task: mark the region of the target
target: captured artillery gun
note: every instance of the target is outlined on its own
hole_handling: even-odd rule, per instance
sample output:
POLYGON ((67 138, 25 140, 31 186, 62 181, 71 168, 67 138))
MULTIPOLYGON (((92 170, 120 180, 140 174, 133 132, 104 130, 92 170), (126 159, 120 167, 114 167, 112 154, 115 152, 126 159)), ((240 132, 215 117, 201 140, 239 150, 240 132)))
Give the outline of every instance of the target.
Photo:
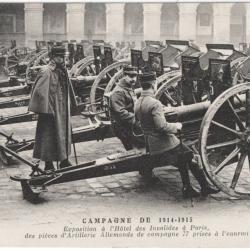
POLYGON ((33 56, 35 52, 35 50, 31 50, 30 48, 26 47, 14 47, 14 48, 10 50, 7 54, 5 62, 5 66, 9 75, 15 75, 18 73, 18 69, 20 72, 20 68, 18 67, 21 61, 27 61, 29 56, 32 54, 33 56))
MULTIPOLYGON (((100 115, 106 116, 106 119, 92 119, 90 126, 83 126, 77 130, 73 130, 73 137, 75 138, 74 142, 77 142, 91 140, 102 139, 113 136, 110 130, 110 123, 108 113, 105 109, 106 109, 106 103, 101 101, 105 99, 103 96, 103 92, 105 89, 105 93, 110 92, 110 86, 113 87, 113 78, 112 76, 116 77, 116 75, 122 71, 122 67, 130 63, 126 60, 111 64, 107 67, 99 74, 94 83, 91 89, 91 98, 94 90, 95 97, 97 96, 99 97, 94 104, 89 105, 87 109, 92 109, 94 105, 94 107, 101 107, 101 112, 98 112, 97 117, 100 118, 100 115), (105 79, 111 80, 107 85, 105 79)), ((6 146, 17 152, 18 152, 32 148, 35 140, 28 140, 19 141, 7 135, 2 135, 7 138, 6 146)), ((37 116, 32 113, 25 113, 20 115, 9 117, 5 120, 2 120, 1 124, 5 124, 35 120, 37 116)), ((75 93, 75 87, 71 84, 74 80, 74 78, 70 80, 70 85, 72 96, 72 100, 74 104, 74 113, 78 114, 79 109, 83 112, 83 108, 79 108, 81 107, 86 106, 86 103, 79 101, 78 97, 75 93)), ((107 58, 111 58, 112 55, 110 50, 106 50, 105 54, 107 58), (109 57, 106 55, 110 55, 109 57)), ((153 70, 153 61, 150 53, 149 60, 149 65, 153 70)), ((161 66, 163 62, 162 59, 162 55, 160 53, 161 66)), ((134 55, 132 51, 132 60, 134 60, 134 55)), ((111 60, 106 63, 107 64, 111 63, 111 60)), ((7 157, 5 157, 5 162, 7 162, 7 157)), ((153 51, 151 55, 155 56, 153 51)), ((97 48, 99 51, 100 53, 100 48, 97 48)), ((161 80, 158 81, 160 84, 161 80)))
MULTIPOLYGON (((88 72, 82 73, 88 69, 88 63, 84 63, 89 59, 84 58, 72 66, 69 73, 70 77, 70 84, 73 98, 75 98, 77 105, 74 106, 73 110, 73 114, 80 114, 80 112, 84 110, 84 107, 88 104, 90 88, 97 76, 93 75, 88 75, 88 72), (83 73, 83 75, 80 74, 83 73)), ((16 115, 8 116, 0 118, 0 124, 6 124, 20 122, 31 121, 36 120, 37 116, 30 112, 27 112, 16 115)), ((0 108, 5 108, 25 106, 29 104, 28 103, 30 98, 29 96, 22 96, 22 97, 0 102, 0 108)), ((104 47, 104 55, 101 62, 101 66, 104 67, 108 65, 113 62, 112 55, 112 50, 108 47, 104 47)), ((72 59, 72 53, 73 55, 71 44, 69 44, 69 59, 69 63, 72 59)), ((44 58, 48 53, 47 51, 40 56, 44 58)), ((79 46, 78 48, 83 52, 82 48, 79 46)), ((27 88, 23 87, 22 90, 23 91, 27 88)), ((104 83, 108 78, 103 80, 104 83)))
MULTIPOLYGON (((249 186, 244 175, 249 174, 249 169, 244 169, 244 164, 250 151, 250 111, 250 83, 248 82, 232 86, 230 67, 230 61, 226 60, 210 59, 209 70, 212 84, 214 88, 219 87, 217 92, 212 93, 213 99, 175 107, 165 106, 165 116, 168 121, 178 120, 183 122, 183 138, 191 146, 198 143, 199 145, 198 149, 202 164, 209 178, 220 190, 229 195, 239 198, 249 198, 249 186), (223 73, 223 80, 220 86, 217 76, 222 67, 223 73), (229 126, 222 120, 227 115, 233 123, 229 126), (221 160, 220 151, 229 148, 231 150, 225 150, 226 153, 221 160), (224 136, 220 137, 222 131, 224 136)), ((157 159, 151 156, 143 150, 132 150, 127 152, 112 155, 93 161, 80 164, 51 172, 45 172, 40 169, 38 165, 28 161, 4 146, 0 146, 2 150, 16 157, 25 164, 29 165, 32 169, 30 176, 11 176, 12 180, 21 182, 24 198, 34 202, 40 193, 46 190, 47 186, 66 182, 133 171, 139 171, 142 169, 162 166, 157 164, 157 159)))
MULTIPOLYGON (((111 91, 114 85, 114 79, 116 80, 120 78, 116 76, 121 75, 121 68, 130 62, 124 61, 119 61, 121 62, 116 62, 105 68, 98 76, 95 80, 91 88, 90 96, 91 104, 91 108, 93 108, 93 112, 96 112, 95 107, 96 102, 99 106, 99 102, 103 100, 103 94, 111 91), (111 79, 107 86, 106 82, 111 79)), ((36 115, 30 113, 27 113, 16 116, 14 116, 7 118, 9 119, 2 120, 2 124, 5 124, 13 122, 30 121, 36 119, 36 115)), ((156 57, 160 61, 162 66, 162 55, 154 52, 149 52, 149 66, 152 69, 157 70, 153 64, 156 57)), ((76 98, 78 105, 76 106, 84 106, 88 103, 84 101, 86 96, 84 98, 83 94, 80 99, 74 95, 74 98, 76 98)), ((138 55, 136 50, 136 53, 132 54, 132 64, 137 64, 139 60, 138 61, 138 55)), ((96 60, 98 60, 99 55, 99 61, 101 56, 100 51, 100 47, 96 46, 95 48, 96 60)), ((76 79, 72 79, 72 82, 76 84, 72 89, 76 92, 83 92, 78 89, 78 91, 75 90, 77 82, 79 87, 81 81, 77 81, 77 77, 76 79)), ((163 83, 163 79, 165 82, 167 78, 168 80, 168 75, 166 74, 159 79, 160 87, 163 83)), ((76 74, 77 75, 87 67, 82 67, 83 63, 80 67, 75 70, 76 74)), ((103 54, 106 56, 108 51, 111 56, 108 58, 112 58, 111 50, 106 50, 106 53, 103 54)), ((190 51, 194 50, 189 48, 182 53, 190 53, 190 51)), ((159 72, 159 76, 162 72, 162 70, 159 72)), ((142 56, 140 52, 139 58, 142 56)), ((173 99, 171 104, 173 106, 173 99)), ((181 43, 182 46, 185 43, 181 43)), ((86 76, 81 76, 84 77, 86 76)), ((87 86, 82 86, 85 87, 87 86)))
POLYGON ((171 106, 179 106, 184 104, 188 104, 198 102, 206 99, 206 93, 201 93, 201 86, 203 85, 202 89, 208 93, 209 91, 209 77, 209 60, 211 59, 226 60, 230 61, 231 68, 230 72, 232 79, 232 85, 240 83, 238 73, 238 69, 239 65, 243 65, 247 68, 249 64, 246 63, 246 58, 247 58, 245 54, 234 49, 234 46, 230 44, 207 44, 207 53, 198 52, 191 55, 184 55, 181 57, 182 65, 184 61, 184 68, 182 68, 182 72, 180 71, 172 78, 164 82, 160 87, 157 92, 157 97, 160 98, 164 105, 171 106), (186 73, 186 70, 191 71, 186 73), (192 77, 189 75, 192 74, 192 77), (171 99, 169 98, 171 95, 171 99))
MULTIPOLYGON (((90 97, 92 101, 90 106, 87 108, 91 108, 93 113, 98 112, 97 117, 103 122, 109 122, 108 112, 104 110, 107 103, 103 97, 105 93, 106 94, 110 92, 116 83, 120 76, 122 71, 123 66, 130 63, 126 61, 122 61, 120 62, 116 62, 107 67, 99 74, 94 83, 91 89, 90 97), (107 86, 106 81, 102 81, 103 78, 110 79, 107 86), (98 106, 98 111, 96 109, 98 106)), ((177 81, 175 80, 181 78, 178 75, 171 80, 170 81, 170 86, 168 81, 170 73, 165 73, 164 75, 160 76, 157 80, 159 91, 158 89, 157 95, 165 105, 176 106, 180 105, 181 99, 178 101, 175 99, 182 94, 175 93, 176 89, 175 85, 177 81), (167 86, 168 92, 172 92, 175 94, 164 94, 165 86, 167 86), (163 98, 167 99, 167 103, 164 99, 163 98)), ((155 70, 159 73, 158 75, 162 74, 163 70, 163 55, 155 52, 149 52, 149 61, 148 66, 151 70, 155 70), (157 67, 160 66, 158 71, 154 64, 156 57, 159 63, 157 67)), ((26 113, 16 116, 8 117, 7 121, 2 119, 2 124, 5 124, 15 122, 31 121, 36 119, 36 115, 31 113, 26 113)), ((75 110, 77 114, 80 112, 77 112, 78 108, 86 106, 86 102, 79 102, 79 98, 75 94, 75 88, 71 87, 75 104, 75 110)), ((132 64, 137 64, 142 55, 141 51, 133 53, 133 49, 131 55, 132 60, 132 64)), ((187 90, 182 92, 187 95, 193 96, 194 94, 193 86, 189 86, 187 90)), ((184 104, 188 104, 188 103, 185 98, 184 104)), ((195 69, 197 70, 199 69, 198 64, 195 69)), ((176 72, 175 70, 172 75, 175 76, 176 72)), ((142 69, 141 65, 139 65, 139 69, 142 69)), ((198 80, 202 83, 202 78, 198 80)), ((185 83, 183 87, 188 87, 185 83)), ((192 80, 197 81, 197 78, 192 80)), ((185 56, 181 57, 185 59, 185 56)), ((185 79, 185 74, 183 74, 183 75, 185 79)), ((85 135, 82 136, 85 138, 85 135)))
MULTIPOLYGON (((47 50, 45 45, 43 45, 47 43, 44 41, 36 41, 36 46, 37 46, 35 50, 30 50, 24 47, 25 48, 16 48, 13 53, 18 54, 19 58, 18 59, 15 55, 15 64, 13 67, 12 73, 9 73, 8 78, 3 82, 1 82, 0 87, 2 88, 0 91, 0 97, 6 97, 20 95, 29 93, 29 92, 31 88, 31 83, 29 82, 30 74, 30 70, 37 62, 40 57, 45 54, 47 50), (3 87, 7 87, 4 90, 3 87)), ((7 60, 4 60, 5 64, 7 63, 7 60)))
MULTIPOLYGON (((67 47, 68 51, 68 63, 71 69, 69 73, 71 77, 73 86, 75 90, 82 102, 86 102, 85 98, 88 98, 91 86, 93 82, 97 76, 97 72, 96 68, 102 69, 113 62, 112 51, 111 47, 103 46, 104 53, 100 55, 102 58, 100 62, 98 61, 100 53, 96 53, 96 58, 89 57, 85 57, 83 46, 83 44, 75 44, 71 43, 67 44, 63 44, 67 47)), ((49 60, 49 51, 40 45, 39 45, 37 50, 38 52, 35 58, 32 58, 27 66, 26 71, 26 84, 14 88, 10 88, 0 91, 0 97, 8 97, 7 101, 6 99, 0 102, 0 108, 5 108, 25 106, 28 105, 29 96, 23 97, 9 98, 9 97, 14 96, 21 95, 25 95, 29 94, 31 87, 35 80, 39 70, 42 66, 47 64, 49 60)), ((101 51, 100 46, 95 45, 94 48, 95 51, 101 51)), ((47 44, 49 49, 54 44, 49 41, 47 44)), ((39 44, 42 42, 44 41, 40 41, 39 44)))
MULTIPOLYGON (((130 64, 138 69, 138 72, 146 71, 151 70, 156 71, 157 75, 159 78, 157 81, 157 89, 165 82, 170 78, 174 76, 180 72, 179 68, 181 63, 179 59, 181 55, 197 53, 198 48, 190 45, 188 41, 170 40, 166 40, 166 46, 163 46, 160 42, 156 41, 146 41, 146 46, 141 50, 131 49, 131 53, 130 60, 124 60, 115 62, 107 67, 102 71, 100 73, 94 82, 91 88, 90 97, 90 105, 89 107, 92 113, 98 113, 98 118, 105 121, 109 120, 108 113, 104 110, 107 103, 105 96, 106 95, 113 90, 116 85, 121 78, 123 74, 122 68, 126 65, 130 64), (110 80, 106 83, 102 80, 106 78, 110 80), (101 103, 103 105, 98 105, 101 103)), ((136 87, 141 88, 137 83, 136 87)), ((136 90, 136 92, 140 92, 140 89, 136 90)))
MULTIPOLYGON (((109 137, 113 136, 110 127, 110 123, 106 124, 105 122, 101 122, 92 117, 90 119, 90 125, 86 126, 82 126, 78 128, 73 130, 73 141, 76 142, 91 140, 99 140, 109 137)), ((1 133, 7 140, 6 146, 17 152, 33 148, 34 140, 25 140, 19 141, 15 139, 11 136, 1 133)), ((75 88, 72 83, 78 77, 74 77, 76 78, 71 79, 69 83, 70 87, 72 104, 72 115, 82 114, 81 113, 86 105, 87 104, 81 101, 75 93, 75 88)), ((2 119, 0 123, 5 124, 28 121, 35 120, 37 115, 30 112, 19 115, 9 117, 5 120, 2 119)), ((112 58, 111 50, 107 48, 105 52, 105 56, 109 59, 112 58)), ((8 157, 2 154, 2 160, 8 163, 8 157)), ((85 76, 78 76, 82 78, 80 80, 84 79, 85 76)), ((108 63, 112 62, 107 60, 106 64, 110 64, 108 63)))
POLYGON ((24 82, 26 65, 30 63, 29 62, 35 55, 37 50, 33 50, 27 47, 17 47, 15 41, 11 43, 13 44, 10 49, 8 49, 5 53, 1 54, 0 60, 1 70, 1 75, 5 75, 4 79, 0 81, 0 88, 6 87, 17 86, 22 85, 24 82))

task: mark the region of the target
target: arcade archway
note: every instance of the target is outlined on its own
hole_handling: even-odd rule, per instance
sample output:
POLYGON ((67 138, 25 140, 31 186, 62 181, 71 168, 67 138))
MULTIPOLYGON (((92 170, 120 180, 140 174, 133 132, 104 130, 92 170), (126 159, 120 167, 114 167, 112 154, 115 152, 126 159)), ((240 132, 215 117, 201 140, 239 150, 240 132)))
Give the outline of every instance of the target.
POLYGON ((24 11, 24 4, 22 3, 2 3, 0 6, 0 37, 1 43, 3 46, 10 47, 10 40, 16 40, 16 45, 20 46, 24 45, 25 36, 24 32, 25 32, 24 11))
POLYGON ((60 41, 65 39, 66 37, 66 4, 64 3, 44 3, 43 6, 44 9, 43 14, 43 28, 44 40, 53 40, 60 41))
POLYGON ((239 43, 247 41, 246 40, 246 12, 245 5, 242 3, 236 3, 232 6, 231 10, 230 21, 230 42, 236 45, 237 47, 239 44, 239 43))
POLYGON ((160 29, 161 39, 178 39, 179 35, 179 9, 176 3, 165 3, 162 5, 161 12, 161 24, 160 29))
POLYGON ((84 29, 85 39, 91 40, 100 39, 105 40, 106 36, 106 7, 104 3, 86 3, 85 8, 84 29))
POLYGON ((124 17, 124 36, 125 40, 134 41, 139 41, 143 40, 143 5, 140 3, 127 3, 125 4, 124 17))
POLYGON ((210 3, 200 3, 197 8, 196 15, 196 37, 197 43, 203 44, 212 42, 213 40, 213 5, 210 3))

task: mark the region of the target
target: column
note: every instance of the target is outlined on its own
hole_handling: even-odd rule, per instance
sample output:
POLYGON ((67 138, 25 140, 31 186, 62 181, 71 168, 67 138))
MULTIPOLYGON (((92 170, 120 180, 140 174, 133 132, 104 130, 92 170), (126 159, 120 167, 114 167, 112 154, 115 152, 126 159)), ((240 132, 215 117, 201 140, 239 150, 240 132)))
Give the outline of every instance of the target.
POLYGON ((213 32, 214 38, 214 43, 230 43, 230 16, 232 3, 214 3, 213 5, 214 17, 213 24, 214 28, 213 32))
POLYGON ((123 40, 124 28, 124 8, 125 4, 123 3, 106 3, 106 40, 112 42, 121 41, 123 40))
POLYGON ((77 40, 79 43, 84 37, 84 22, 85 4, 83 3, 67 3, 66 11, 67 15, 67 39, 70 40, 77 40))
POLYGON ((25 45, 31 48, 35 48, 35 40, 43 40, 43 3, 25 3, 25 9, 24 7, 25 15, 25 45))
POLYGON ((196 11, 198 4, 199 3, 180 3, 179 6, 179 39, 184 40, 196 40, 196 11))
POLYGON ((245 3, 246 7, 246 42, 249 43, 250 43, 250 3, 245 3))
POLYGON ((160 3, 148 4, 150 3, 145 3, 143 4, 144 16, 144 40, 160 40, 160 30, 161 12, 161 8, 162 4, 160 3))

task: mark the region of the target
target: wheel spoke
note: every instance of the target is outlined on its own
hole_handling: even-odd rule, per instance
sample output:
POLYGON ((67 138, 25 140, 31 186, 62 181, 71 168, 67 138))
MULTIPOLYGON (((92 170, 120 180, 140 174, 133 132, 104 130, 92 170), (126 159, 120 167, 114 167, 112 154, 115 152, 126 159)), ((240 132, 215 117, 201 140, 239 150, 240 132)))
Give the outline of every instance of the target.
POLYGON ((212 121, 212 125, 213 124, 223 129, 228 131, 229 132, 233 133, 234 134, 238 137, 240 137, 240 133, 239 132, 224 125, 218 122, 214 121, 212 121))
POLYGON ((239 76, 238 80, 241 82, 245 80, 244 79, 241 73, 238 74, 239 76))
POLYGON ((250 112, 249 114, 250 110, 250 91, 246 91, 246 127, 249 128, 250 128, 250 112))
POLYGON ((11 62, 17 63, 18 61, 17 60, 9 59, 8 58, 8 63, 11 62))
POLYGON ((249 170, 250 168, 250 152, 248 152, 248 158, 249 170))
POLYGON ((105 91, 105 88, 103 88, 99 86, 96 88, 104 91, 105 91))
POLYGON ((97 98, 95 101, 96 103, 101 102, 103 98, 101 97, 97 98))
POLYGON ((19 60, 17 56, 13 55, 14 58, 18 61, 19 60))
POLYGON ((91 68, 89 67, 86 68, 87 74, 87 75, 91 75, 91 68))
POLYGON ((246 129, 244 125, 239 117, 232 104, 230 100, 227 100, 227 101, 232 112, 234 116, 236 122, 240 130, 243 131, 246 129))
POLYGON ((10 65, 12 66, 8 66, 8 69, 14 68, 16 65, 10 65))
POLYGON ((207 146, 206 149, 209 150, 218 148, 228 146, 234 145, 240 142, 240 139, 237 139, 233 140, 225 142, 215 144, 207 146))
POLYGON ((41 60, 42 63, 47 64, 46 60, 47 59, 43 58, 41 60))
POLYGON ((245 106, 244 105, 242 101, 238 95, 236 94, 235 96, 236 98, 239 102, 241 106, 245 106))
POLYGON ((225 158, 213 172, 216 176, 222 169, 223 171, 223 169, 230 160, 231 160, 239 153, 240 149, 238 148, 235 149, 225 158))
POLYGON ((175 106, 177 104, 175 100, 173 99, 168 91, 164 91, 163 95, 165 96, 172 106, 175 106))
POLYGON ((93 69, 92 65, 89 65, 90 71, 95 75, 96 75, 96 71, 93 69))
POLYGON ((113 77, 107 72, 106 74, 109 78, 110 79, 113 77))
POLYGON ((241 172, 243 167, 244 163, 247 153, 245 152, 243 153, 241 153, 240 158, 237 165, 232 181, 230 187, 233 189, 235 189, 237 183, 241 172))

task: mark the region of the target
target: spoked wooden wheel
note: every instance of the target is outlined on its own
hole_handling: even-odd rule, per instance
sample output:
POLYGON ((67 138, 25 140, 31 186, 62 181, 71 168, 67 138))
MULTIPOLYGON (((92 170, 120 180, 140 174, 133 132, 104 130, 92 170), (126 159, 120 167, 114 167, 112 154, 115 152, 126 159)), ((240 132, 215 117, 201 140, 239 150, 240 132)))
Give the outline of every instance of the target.
POLYGON ((89 56, 87 57, 86 57, 82 59, 73 65, 70 71, 71 78, 72 77, 76 77, 77 75, 81 75, 81 71, 80 67, 91 59, 92 59, 94 58, 89 56))
POLYGON ((8 70, 9 74, 16 74, 16 67, 20 61, 24 59, 31 51, 26 47, 18 47, 9 51, 9 52, 6 58, 5 65, 6 69, 8 70))
POLYGON ((181 104, 181 98, 182 100, 179 84, 178 84, 181 79, 181 73, 178 71, 174 72, 170 72, 163 75, 157 78, 157 86, 161 86, 157 89, 157 91, 155 95, 157 99, 161 101, 163 105, 168 106, 173 106, 171 107, 180 106, 181 104))
POLYGON ((43 66, 48 64, 49 60, 48 52, 47 50, 43 50, 36 54, 35 54, 29 62, 26 71, 26 79, 27 83, 30 83, 34 82, 40 69, 39 65, 40 66, 43 66))
MULTIPOLYGON (((97 110, 102 107, 99 104, 98 107, 95 104, 104 102, 103 101, 103 96, 107 91, 106 89, 108 85, 111 90, 114 86, 116 82, 113 77, 116 75, 118 77, 117 73, 119 72, 120 73, 123 67, 129 64, 131 62, 127 61, 119 61, 121 62, 116 62, 110 65, 100 72, 100 73, 95 80, 91 88, 90 97, 91 108, 93 112, 102 112, 101 110, 97 110), (114 85, 109 84, 109 82, 112 78, 112 83, 114 83, 114 85)), ((106 120, 108 119, 106 114, 102 114, 104 115, 98 115, 98 118, 106 120)))
POLYGON ((233 77, 233 81, 232 85, 235 85, 240 84, 244 82, 245 82, 245 80, 241 73, 240 73, 236 71, 233 77))
POLYGON ((250 198, 250 82, 247 83, 239 84, 232 87, 221 94, 211 105, 206 113, 201 125, 199 147, 203 165, 208 176, 213 183, 223 192, 231 196, 242 198, 250 198))
POLYGON ((93 80, 82 82, 83 81, 77 82, 72 81, 74 90, 78 97, 80 102, 88 104, 90 103, 90 93, 92 85, 94 81, 97 77, 96 73, 96 68, 94 62, 94 57, 90 56, 89 56, 79 61, 79 62, 73 65, 70 71, 70 76, 74 78, 75 77, 81 77, 79 76, 88 77, 93 80))
POLYGON ((83 76, 95 76, 96 74, 96 70, 94 62, 94 57, 89 56, 80 61, 78 65, 80 66, 76 67, 74 74, 75 77, 82 75, 83 76))
POLYGON ((27 54, 22 60, 22 62, 27 62, 31 60, 33 59, 31 58, 35 58, 33 57, 37 54, 36 50, 31 50, 30 53, 27 54))
POLYGON ((239 84, 245 82, 245 79, 242 73, 242 72, 246 70, 241 70, 244 68, 248 69, 250 66, 250 57, 242 57, 235 60, 231 63, 231 70, 233 77, 233 85, 239 84))

